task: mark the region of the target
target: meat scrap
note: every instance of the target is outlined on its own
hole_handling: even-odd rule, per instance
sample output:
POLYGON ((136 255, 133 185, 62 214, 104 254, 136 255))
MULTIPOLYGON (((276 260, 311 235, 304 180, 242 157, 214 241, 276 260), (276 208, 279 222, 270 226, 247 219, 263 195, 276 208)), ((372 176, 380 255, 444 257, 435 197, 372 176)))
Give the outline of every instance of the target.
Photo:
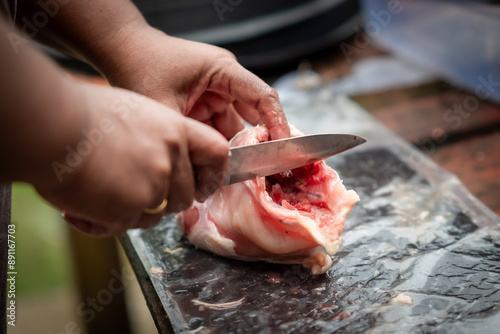
MULTIPOLYGON (((195 246, 222 256, 249 261, 265 261, 278 263, 301 264, 315 275, 325 273, 332 265, 331 255, 336 253, 341 243, 341 235, 345 220, 360 197, 352 190, 346 190, 337 173, 322 160, 309 165, 283 173, 265 177, 260 177, 220 188, 203 203, 195 202, 192 207, 177 216, 179 228, 195 246)), ((243 130, 230 141, 231 147, 258 143, 269 140, 269 133, 266 127, 258 126, 243 130)), ((294 128, 291 135, 296 136, 303 135, 294 128)))

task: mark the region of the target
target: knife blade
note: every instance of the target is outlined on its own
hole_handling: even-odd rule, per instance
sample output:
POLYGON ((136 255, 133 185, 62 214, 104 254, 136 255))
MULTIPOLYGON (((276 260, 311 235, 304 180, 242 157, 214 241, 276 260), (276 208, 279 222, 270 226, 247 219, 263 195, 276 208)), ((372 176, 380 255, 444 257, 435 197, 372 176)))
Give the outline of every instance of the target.
POLYGON ((366 142, 366 140, 358 136, 346 134, 317 134, 315 135, 308 135, 265 142, 252 145, 247 145, 230 148, 228 170, 226 174, 223 186, 252 179, 258 176, 266 176, 275 174, 300 167, 326 158, 333 155, 340 153, 366 142))

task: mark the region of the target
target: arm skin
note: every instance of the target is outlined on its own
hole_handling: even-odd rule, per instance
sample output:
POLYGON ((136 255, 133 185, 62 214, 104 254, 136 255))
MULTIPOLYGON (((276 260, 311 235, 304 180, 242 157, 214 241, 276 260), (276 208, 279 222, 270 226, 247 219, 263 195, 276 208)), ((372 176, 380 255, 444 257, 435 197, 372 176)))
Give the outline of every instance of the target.
POLYGON ((126 89, 97 87, 74 82, 66 77, 50 60, 26 43, 17 43, 15 52, 7 36, 11 32, 6 23, 0 21, 0 69, 2 73, 0 123, 0 154, 5 158, 0 167, 0 181, 23 181, 32 183, 43 197, 66 213, 71 223, 85 232, 95 235, 107 235, 121 233, 130 228, 147 228, 157 223, 164 213, 185 210, 195 197, 201 201, 220 185, 227 162, 228 143, 220 134, 205 125, 181 116, 186 115, 213 127, 228 139, 243 127, 242 118, 253 124, 264 123, 270 130, 271 138, 276 139, 289 136, 289 128, 276 92, 253 74, 243 68, 228 51, 212 46, 171 37, 150 27, 132 3, 126 0, 25 0, 18 3, 16 24, 24 31, 28 21, 32 27, 30 36, 72 56, 90 63, 104 75, 112 85, 126 89), (68 161, 68 148, 74 150, 87 139, 81 134, 102 130, 102 119, 108 119, 114 130, 104 133, 101 141, 74 166, 64 173, 55 173, 54 162, 62 164, 68 161), (164 198, 168 199, 168 208, 156 215, 145 215, 142 209, 158 206, 164 198), (126 100, 127 118, 117 113, 114 107, 126 100), (42 24, 34 18, 49 18, 42 24), (193 167, 197 172, 197 180, 193 179, 193 167))
POLYGON ((81 130, 85 128, 88 122, 88 118, 82 106, 83 101, 74 84, 48 59, 30 46, 22 44, 17 53, 13 48, 8 35, 13 31, 6 26, 3 16, 0 16, 0 75, 2 79, 0 83, 0 100, 2 105, 0 111, 0 151, 2 155, 2 162, 0 166, 0 181, 21 180, 44 187, 49 187, 57 183, 57 178, 51 167, 51 162, 64 160, 64 152, 60 149, 67 145, 74 145, 80 140, 81 130))
MULTIPOLYGON (((270 130, 271 139, 277 139, 289 136, 289 128, 276 92, 261 80, 237 63, 234 56, 226 50, 205 44, 187 41, 169 36, 149 26, 135 6, 128 0, 64 0, 57 8, 57 13, 48 19, 48 24, 40 29, 35 37, 59 50, 91 64, 106 77, 112 85, 128 89, 152 98, 188 116, 213 126, 228 138, 243 128, 242 118, 254 125, 264 123, 270 130)), ((19 2, 17 21, 21 26, 23 17, 31 19, 36 12, 45 11, 39 0, 25 0, 19 2)), ((41 0, 53 3, 57 0, 41 0)))
POLYGON ((0 182, 22 181, 31 183, 45 199, 72 217, 70 222, 82 231, 94 235, 109 235, 122 233, 131 228, 148 228, 157 223, 163 214, 183 210, 190 206, 196 194, 198 198, 211 194, 221 183, 228 155, 228 144, 224 137, 212 128, 182 116, 178 112, 150 99, 123 89, 82 84, 69 79, 51 60, 28 44, 22 43, 13 48, 11 42, 13 32, 0 16, 0 117, 0 182), (165 197, 169 204, 163 212, 153 215, 144 213, 144 208, 159 206, 165 197), (79 153, 79 161, 68 162, 68 148, 79 153), (198 171, 199 179, 194 181, 193 168, 198 171), (94 133, 93 143, 85 133, 94 133), (54 162, 65 168, 56 170, 54 162))

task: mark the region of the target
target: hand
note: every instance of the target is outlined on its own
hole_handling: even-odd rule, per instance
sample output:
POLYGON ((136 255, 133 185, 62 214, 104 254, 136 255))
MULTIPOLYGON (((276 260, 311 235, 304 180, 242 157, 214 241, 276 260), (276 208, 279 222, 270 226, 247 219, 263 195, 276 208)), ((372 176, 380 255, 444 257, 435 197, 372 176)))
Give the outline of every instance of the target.
POLYGON ((101 59, 101 69, 112 85, 128 89, 152 98, 188 116, 211 126, 218 130, 228 139, 243 128, 243 119, 252 124, 264 124, 269 128, 271 139, 277 139, 289 136, 290 131, 276 91, 239 64, 231 53, 226 50, 210 45, 185 40, 168 36, 148 26, 134 26, 133 29, 123 29, 121 39, 118 34, 115 39, 115 45, 111 46, 107 56, 101 59))
POLYGON ((34 185, 42 196, 56 206, 65 211, 68 221, 84 232, 94 235, 108 235, 121 233, 132 228, 148 228, 156 224, 165 213, 182 211, 190 206, 194 196, 201 200, 212 193, 221 184, 228 155, 228 143, 218 132, 205 125, 182 116, 178 113, 154 101, 134 93, 120 89, 79 84, 75 84, 82 93, 83 103, 87 106, 88 124, 80 141, 65 149, 71 153, 54 169, 62 183, 50 187, 34 185), (163 212, 153 215, 144 213, 144 209, 157 207, 164 199, 168 199, 168 205, 163 212), (197 170, 198 180, 194 180, 193 167, 197 170))

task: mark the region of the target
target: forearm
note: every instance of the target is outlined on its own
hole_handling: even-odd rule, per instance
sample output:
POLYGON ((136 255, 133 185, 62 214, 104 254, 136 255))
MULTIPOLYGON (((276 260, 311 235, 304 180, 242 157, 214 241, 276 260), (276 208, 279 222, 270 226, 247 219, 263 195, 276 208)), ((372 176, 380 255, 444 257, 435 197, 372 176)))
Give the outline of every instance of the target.
POLYGON ((122 46, 132 34, 148 26, 142 15, 131 1, 127 0, 26 0, 18 2, 16 24, 30 37, 55 48, 67 54, 84 61, 92 65, 103 74, 114 70, 107 68, 111 65, 115 66, 117 61, 122 57, 122 46))
POLYGON ((52 161, 63 161, 67 153, 65 149, 67 145, 74 146, 80 139, 82 130, 86 122, 80 96, 71 82, 57 66, 39 51, 25 43, 17 44, 16 51, 10 43, 17 38, 13 31, 7 27, 2 17, 0 24, 0 74, 2 79, 0 83, 0 99, 2 106, 0 110, 0 155, 2 159, 0 166, 0 182, 7 181, 24 181, 43 187, 58 185, 57 175, 53 171, 52 161))
MULTIPOLYGON (((233 55, 226 50, 205 44, 187 41, 169 36, 149 26, 140 13, 130 0, 57 0, 61 4, 57 9, 57 13, 48 18, 45 25, 40 24, 40 35, 46 40, 50 40, 69 53, 91 64, 106 77, 111 85, 127 89, 154 99, 181 113, 202 121, 206 121, 221 131, 225 128, 231 131, 223 131, 227 137, 232 136, 241 126, 240 116, 252 124, 264 123, 270 130, 271 138, 277 139, 289 136, 289 129, 277 93, 260 79, 239 65, 233 55), (224 118, 212 116, 215 114, 225 114, 224 118)), ((25 18, 35 18, 37 12, 43 14, 45 2, 54 0, 24 0, 25 5, 18 13, 18 24, 25 18)))

